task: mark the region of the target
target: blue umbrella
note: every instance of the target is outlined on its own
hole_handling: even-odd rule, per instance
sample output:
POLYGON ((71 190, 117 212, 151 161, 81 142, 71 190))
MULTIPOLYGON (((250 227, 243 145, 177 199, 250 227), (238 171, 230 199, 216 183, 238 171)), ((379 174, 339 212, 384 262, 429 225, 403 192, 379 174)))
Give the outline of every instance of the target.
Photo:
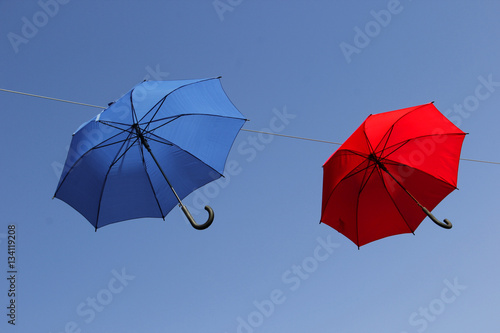
POLYGON ((67 159, 54 196, 64 201, 84 216, 96 229, 115 222, 145 217, 165 217, 175 205, 179 205, 194 228, 205 229, 212 223, 214 215, 211 206, 204 206, 210 216, 204 224, 197 224, 181 200, 196 189, 222 176, 227 157, 236 136, 246 120, 230 101, 221 87, 220 78, 168 81, 143 81, 91 120, 82 125, 73 135, 67 159))

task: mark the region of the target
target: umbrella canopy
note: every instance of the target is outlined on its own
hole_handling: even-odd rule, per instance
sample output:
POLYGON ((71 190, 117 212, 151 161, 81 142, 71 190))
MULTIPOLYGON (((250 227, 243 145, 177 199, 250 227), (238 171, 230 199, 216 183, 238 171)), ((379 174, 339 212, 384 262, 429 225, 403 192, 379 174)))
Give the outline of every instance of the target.
POLYGON ((195 228, 202 229, 208 226, 213 218, 213 211, 207 206, 211 218, 203 225, 196 224, 181 200, 196 189, 222 176, 226 160, 234 140, 245 120, 223 91, 219 78, 197 80, 161 81, 143 81, 91 120, 81 126, 73 135, 67 159, 54 196, 64 201, 83 215, 96 229, 115 222, 145 217, 165 217, 178 202, 195 228))
POLYGON ((466 134, 458 128, 439 112, 432 103, 369 116, 362 124, 323 165, 324 174, 321 222, 329 225, 354 242, 358 247, 379 239, 393 235, 405 233, 413 233, 427 214, 436 223, 446 228, 451 228, 451 223, 446 219, 444 224, 438 220, 429 212, 450 193, 456 188, 461 147, 466 134))

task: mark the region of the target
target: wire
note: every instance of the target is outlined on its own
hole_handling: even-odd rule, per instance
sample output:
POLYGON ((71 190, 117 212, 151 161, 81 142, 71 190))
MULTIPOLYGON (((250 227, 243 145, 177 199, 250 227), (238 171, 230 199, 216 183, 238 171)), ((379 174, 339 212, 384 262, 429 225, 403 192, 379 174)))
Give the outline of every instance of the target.
POLYGON ((308 138, 295 136, 281 134, 269 132, 259 131, 247 129, 240 129, 243 131, 258 133, 271 135, 284 137, 289 138, 318 142, 332 144, 339 145, 343 144, 341 143, 336 142, 321 140, 308 138))
MULTIPOLYGON (((67 100, 28 93, 11 90, 0 88, 0 91, 23 95, 50 100, 72 104, 102 109, 106 109, 106 107, 83 103, 67 100)), ((243 131, 258 133, 277 136, 302 140, 324 143, 330 144, 341 145, 342 143, 335 142, 315 139, 295 136, 281 134, 269 132, 260 131, 248 129, 240 129, 243 131)), ((463 158, 459 160, 481 163, 493 164, 500 165, 500 162, 463 158)))
POLYGON ((55 98, 44 96, 27 93, 16 91, 5 89, 0 88, 0 91, 24 95, 45 99, 51 100, 68 103, 79 105, 92 107, 101 109, 105 109, 105 107, 98 106, 89 104, 76 102, 72 101, 55 98))
POLYGON ((481 163, 486 163, 500 165, 500 162, 487 161, 483 160, 470 159, 466 158, 461 158, 461 160, 466 161, 476 162, 481 163))

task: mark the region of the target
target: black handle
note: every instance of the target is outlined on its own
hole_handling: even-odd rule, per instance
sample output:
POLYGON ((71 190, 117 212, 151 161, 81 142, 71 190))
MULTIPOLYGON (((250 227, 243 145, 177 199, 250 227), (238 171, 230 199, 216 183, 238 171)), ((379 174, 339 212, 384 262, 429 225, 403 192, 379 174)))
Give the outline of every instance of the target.
POLYGON ((193 227, 194 228, 198 230, 203 230, 209 227, 212 223, 214 219, 214 213, 213 209, 209 206, 205 206, 205 211, 206 209, 209 214, 209 216, 207 220, 204 224, 197 224, 196 222, 187 208, 181 203, 179 205, 186 216, 190 223, 193 227))
POLYGON ((431 220, 439 226, 446 229, 450 229, 452 228, 452 224, 448 219, 444 219, 443 222, 442 222, 435 217, 431 212, 424 207, 422 207, 422 209, 431 220))

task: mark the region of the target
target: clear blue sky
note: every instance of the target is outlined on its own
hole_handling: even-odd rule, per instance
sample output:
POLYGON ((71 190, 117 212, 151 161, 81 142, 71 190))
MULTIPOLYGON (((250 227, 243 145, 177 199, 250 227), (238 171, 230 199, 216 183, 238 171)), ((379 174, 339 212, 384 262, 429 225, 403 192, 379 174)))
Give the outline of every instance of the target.
MULTIPOLYGON (((195 192, 184 201, 195 212, 207 202, 215 209, 215 223, 205 231, 193 230, 177 208, 162 219, 143 219, 106 226, 98 231, 64 202, 52 199, 73 131, 98 113, 98 109, 0 92, 2 120, 0 124, 1 145, 0 294, 0 331, 5 332, 124 332, 204 332, 208 333, 321 332, 493 332, 498 330, 499 276, 498 165, 461 161, 457 191, 450 194, 433 212, 455 223, 452 230, 443 230, 426 219, 415 233, 387 238, 358 248, 331 227, 318 224, 320 217, 323 163, 339 146, 240 132, 229 156, 225 178, 195 192), (16 326, 8 324, 7 226, 16 225, 16 326)), ((461 157, 500 162, 498 127, 500 119, 500 47, 498 42, 500 2, 494 1, 383 0, 379 1, 273 1, 225 0, 211 1, 93 1, 44 0, 38 1, 0 1, 1 61, 0 87, 97 105, 107 105, 144 79, 189 79, 222 76, 223 87, 237 108, 250 120, 243 128, 342 142, 371 114, 435 101, 436 106, 468 134, 461 157)), ((194 217, 205 219, 205 211, 194 217)))

